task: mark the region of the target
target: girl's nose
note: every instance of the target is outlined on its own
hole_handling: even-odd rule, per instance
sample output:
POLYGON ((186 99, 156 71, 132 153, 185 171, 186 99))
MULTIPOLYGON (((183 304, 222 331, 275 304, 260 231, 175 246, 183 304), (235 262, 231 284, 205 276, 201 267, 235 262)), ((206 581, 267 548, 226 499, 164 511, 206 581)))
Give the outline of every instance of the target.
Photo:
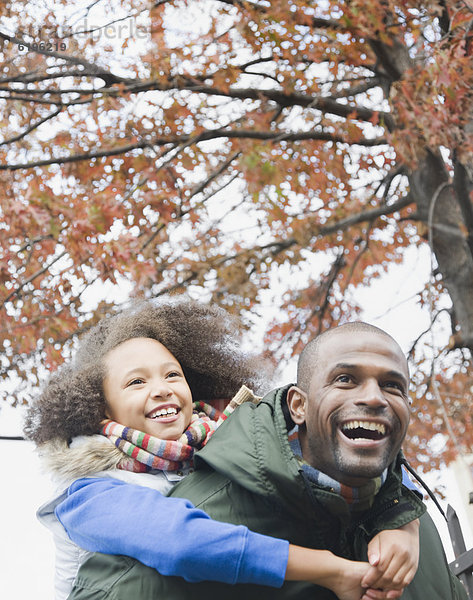
POLYGON ((169 398, 172 394, 172 390, 166 380, 161 379, 157 379, 152 381, 151 386, 151 390, 150 392, 152 397, 157 398, 169 398))

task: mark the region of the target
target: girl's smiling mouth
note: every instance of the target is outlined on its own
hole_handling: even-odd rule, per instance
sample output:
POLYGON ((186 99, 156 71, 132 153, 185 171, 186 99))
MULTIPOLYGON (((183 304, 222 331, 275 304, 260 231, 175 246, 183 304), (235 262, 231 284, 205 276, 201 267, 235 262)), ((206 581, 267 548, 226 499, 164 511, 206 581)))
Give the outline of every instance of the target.
POLYGON ((164 422, 170 422, 174 420, 178 415, 181 410, 179 406, 172 404, 168 404, 162 405, 156 407, 145 416, 149 419, 158 420, 164 422))

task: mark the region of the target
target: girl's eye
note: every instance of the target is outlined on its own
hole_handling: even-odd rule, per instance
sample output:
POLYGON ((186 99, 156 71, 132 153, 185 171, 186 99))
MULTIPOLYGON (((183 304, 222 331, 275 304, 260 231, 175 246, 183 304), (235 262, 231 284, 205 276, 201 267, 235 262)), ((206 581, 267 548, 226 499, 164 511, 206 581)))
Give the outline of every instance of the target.
POLYGON ((167 377, 170 378, 181 377, 182 375, 181 373, 177 371, 173 371, 173 372, 168 373, 167 377))
POLYGON ((144 380, 140 378, 136 378, 132 380, 128 383, 128 386, 139 385, 144 383, 144 380))

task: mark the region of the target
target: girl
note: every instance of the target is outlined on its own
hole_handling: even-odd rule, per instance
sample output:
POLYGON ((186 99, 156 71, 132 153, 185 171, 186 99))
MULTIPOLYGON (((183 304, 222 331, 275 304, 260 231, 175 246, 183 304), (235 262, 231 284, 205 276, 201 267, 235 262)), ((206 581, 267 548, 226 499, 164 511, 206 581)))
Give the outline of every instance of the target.
MULTIPOLYGON (((413 577, 416 566, 416 529, 382 533, 371 541, 379 549, 385 576, 376 566, 344 560, 329 553, 289 546, 288 542, 250 532, 244 527, 215 522, 184 500, 161 496, 192 469, 192 453, 207 442, 218 423, 216 412, 205 402, 228 397, 245 382, 258 389, 264 379, 264 365, 239 351, 235 334, 236 323, 221 309, 205 306, 193 301, 179 299, 158 303, 143 303, 101 322, 81 341, 74 361, 51 376, 42 394, 29 411, 25 431, 35 442, 58 483, 61 493, 39 510, 39 519, 53 531, 57 547, 56 576, 57 599, 67 598, 80 565, 91 551, 130 555, 167 575, 179 575, 191 581, 208 579, 232 583, 256 583, 279 587, 285 579, 306 579, 327 587, 343 600, 358 600, 367 586, 386 588, 383 592, 370 589, 363 598, 395 598, 413 577), (120 505, 114 506, 107 500, 117 487, 109 478, 154 488, 152 508, 137 506, 136 511, 150 510, 146 513, 149 530, 133 530, 134 514, 120 515, 120 505), (116 529, 106 531, 103 521, 90 525, 95 503, 106 503, 106 511, 126 524, 126 536, 116 529), (76 504, 84 483, 73 481, 94 474, 95 497, 88 494, 86 504, 76 504), (391 579, 395 572, 402 575, 400 584, 394 585, 391 579), (405 544, 405 555, 394 552, 396 545, 405 544), (58 516, 68 525, 67 532, 82 548, 70 540, 58 516), (109 484, 103 487, 103 477, 108 478, 109 484), (192 560, 181 560, 183 556, 192 556, 192 560)), ((244 387, 225 410, 220 422, 241 402, 258 400, 244 387)))

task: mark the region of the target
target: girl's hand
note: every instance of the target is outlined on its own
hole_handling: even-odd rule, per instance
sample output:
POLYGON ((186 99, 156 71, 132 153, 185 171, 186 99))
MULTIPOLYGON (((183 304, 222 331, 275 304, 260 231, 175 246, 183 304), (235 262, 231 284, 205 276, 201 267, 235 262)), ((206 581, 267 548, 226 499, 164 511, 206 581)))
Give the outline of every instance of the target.
POLYGON ((290 545, 288 563, 285 580, 307 581, 331 590, 341 600, 370 600, 364 596, 364 590, 361 581, 372 567, 366 562, 351 561, 341 558, 326 550, 316 550, 290 545))

